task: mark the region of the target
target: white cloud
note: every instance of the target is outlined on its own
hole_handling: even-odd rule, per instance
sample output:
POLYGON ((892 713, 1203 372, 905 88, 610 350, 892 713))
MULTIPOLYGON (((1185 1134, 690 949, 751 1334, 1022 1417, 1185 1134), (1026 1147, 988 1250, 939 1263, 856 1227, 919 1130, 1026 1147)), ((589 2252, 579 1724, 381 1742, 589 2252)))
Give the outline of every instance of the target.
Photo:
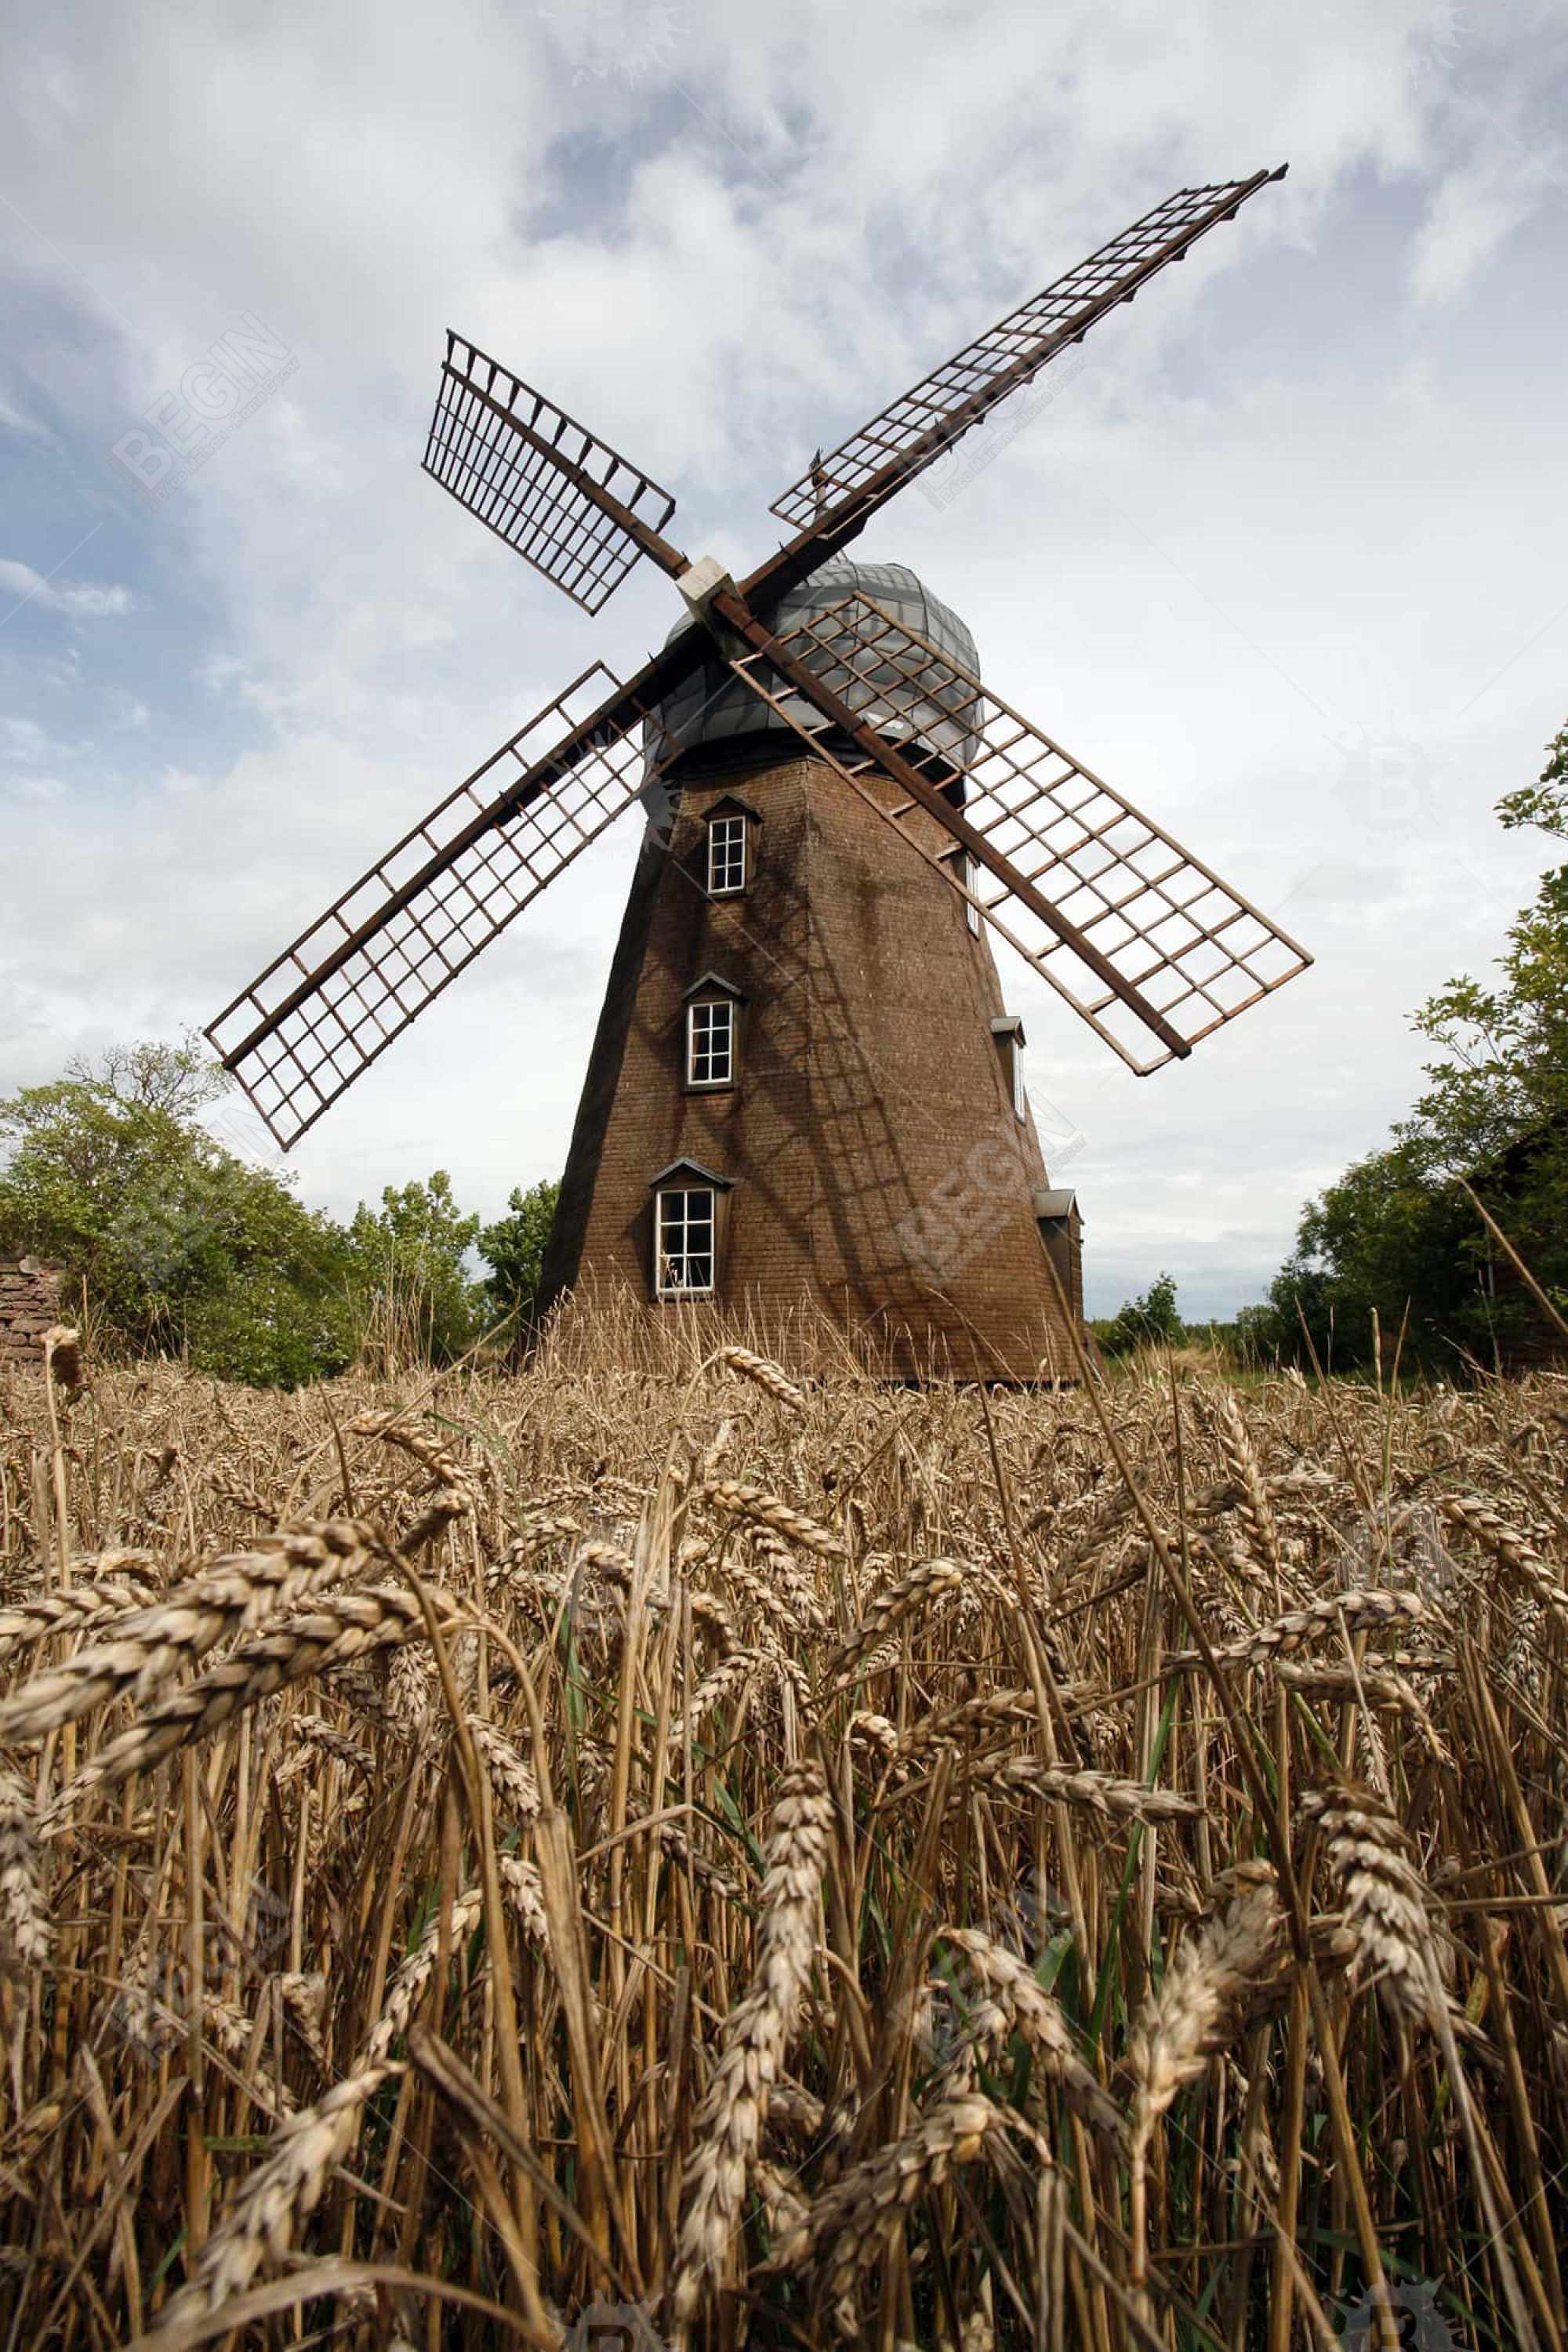
POLYGON ((1411 282, 1417 299, 1427 306, 1449 301, 1468 289, 1561 181, 1561 169, 1552 155, 1531 155, 1510 133, 1500 132, 1498 150, 1444 178, 1436 192, 1411 252, 1411 282))
POLYGON ((122 614, 133 609, 134 599, 125 586, 82 583, 64 583, 39 573, 23 562, 0 558, 0 593, 16 599, 14 609, 31 604, 77 618, 122 614))

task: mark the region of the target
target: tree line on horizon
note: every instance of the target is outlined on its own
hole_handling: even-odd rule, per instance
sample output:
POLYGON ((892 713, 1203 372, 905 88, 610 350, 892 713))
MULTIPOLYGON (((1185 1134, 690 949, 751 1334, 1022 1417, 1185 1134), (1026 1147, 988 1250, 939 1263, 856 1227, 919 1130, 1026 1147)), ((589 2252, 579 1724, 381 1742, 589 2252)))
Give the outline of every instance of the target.
MULTIPOLYGON (((232 1152, 205 1121, 230 1082, 197 1042, 123 1045, 0 1101, 0 1252, 29 1252, 64 1265, 68 1297, 84 1298, 91 1339, 112 1355, 176 1355, 202 1373, 256 1385, 296 1386, 363 1362, 449 1364, 485 1340, 505 1351, 527 1330, 559 1186, 550 1180, 511 1190, 506 1214, 489 1223, 458 1205, 447 1171, 383 1190, 379 1208, 362 1202, 346 1223, 299 1202, 290 1179, 232 1152)), ((1491 982, 1457 978, 1414 1013, 1413 1025, 1436 1049, 1425 1089, 1387 1145, 1357 1161, 1302 1211, 1294 1250, 1262 1301, 1226 1324, 1187 1332, 1168 1273, 1093 1330, 1108 1358, 1203 1336, 1240 1360, 1355 1370, 1370 1363, 1380 1330, 1386 1360, 1452 1376, 1496 1362, 1533 1313, 1521 1285, 1494 1286, 1495 1247, 1459 1179, 1474 1186, 1555 1305, 1568 1307, 1568 865, 1555 865, 1510 928, 1491 982)), ((1568 724, 1554 738, 1539 780, 1497 803, 1501 824, 1568 840, 1568 724)))

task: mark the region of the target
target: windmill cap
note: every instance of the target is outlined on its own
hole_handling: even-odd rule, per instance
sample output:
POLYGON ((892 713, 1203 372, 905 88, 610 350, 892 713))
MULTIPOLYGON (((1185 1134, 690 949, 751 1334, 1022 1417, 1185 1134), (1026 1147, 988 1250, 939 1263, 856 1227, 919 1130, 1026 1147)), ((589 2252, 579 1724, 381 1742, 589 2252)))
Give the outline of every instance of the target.
MULTIPOLYGON (((931 592, 910 567, 895 563, 858 563, 837 553, 781 599, 767 618, 778 636, 859 592, 971 676, 979 676, 979 656, 973 635, 962 619, 931 592)), ((963 767, 968 765, 977 745, 971 710, 952 688, 922 689, 896 676, 870 649, 855 647, 847 667, 878 692, 860 712, 867 723, 895 743, 914 743, 963 767)), ((794 735, 790 723, 731 671, 715 652, 658 706, 658 724, 681 754, 710 745, 776 733, 794 735)), ((696 624, 684 619, 669 632, 668 643, 696 624)), ((816 710, 802 705, 797 714, 819 721, 816 710)))

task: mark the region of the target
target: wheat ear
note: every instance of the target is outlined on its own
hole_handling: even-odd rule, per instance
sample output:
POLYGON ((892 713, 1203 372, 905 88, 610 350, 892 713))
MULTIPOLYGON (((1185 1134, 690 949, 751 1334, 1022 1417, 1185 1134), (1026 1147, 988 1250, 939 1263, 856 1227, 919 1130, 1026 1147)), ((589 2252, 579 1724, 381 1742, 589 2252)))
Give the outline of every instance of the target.
MULTIPOLYGON (((394 1973, 385 1994, 380 2017, 367 2036, 356 2063, 356 2074, 383 2064, 395 2042, 405 2032, 418 2001, 435 1967, 441 1939, 441 1912, 437 1910, 427 1925, 420 1941, 394 1973)), ((471 1932, 482 1912, 483 1890, 473 1887, 455 1897, 449 1916, 448 1945, 453 1945, 471 1932)))
POLYGON ((1193 1931, 1184 1936, 1157 1990, 1152 1989, 1132 2028, 1126 2053, 1134 2079, 1130 2140, 1136 2163, 1146 2149, 1152 2128, 1185 2084, 1202 2074, 1213 2054, 1224 2044, 1227 2026, 1240 2002, 1267 1970, 1279 1947, 1282 1920, 1274 1869, 1264 1861, 1241 1864, 1217 1882, 1210 1908, 1193 1931))
POLYGON ((793 1412, 802 1414, 805 1409, 805 1396, 777 1363, 737 1345, 729 1345, 719 1350, 716 1361, 725 1368, 740 1373, 793 1412))
POLYGON ((494 1796, 519 1823, 534 1820, 540 1811, 540 1795, 534 1773, 509 1740, 489 1721, 470 1717, 468 1723, 476 1748, 488 1771, 494 1796))
POLYGON ((1132 2287, 1142 2296, 1147 2283, 1146 2159, 1152 2131, 1184 2086, 1202 2074, 1224 2042, 1243 1999, 1262 1977, 1279 1948, 1283 1924, 1275 1871, 1265 1862, 1239 1864, 1216 1884, 1215 1899, 1199 1926, 1181 1943, 1157 1990, 1152 1988, 1131 2032, 1126 2054, 1134 2078, 1129 2132, 1132 2287))
POLYGON ((198 2256, 190 2280, 170 2300, 147 2344, 155 2345, 161 2336, 177 2334, 184 2323, 215 2312, 246 2291, 264 2265, 280 2266, 294 2245, 300 2226, 320 2201, 333 2168, 346 2158, 357 2139, 365 2104, 402 2066, 372 2063, 335 2084, 320 2102, 290 2117, 273 2136, 267 2154, 247 2179, 198 2256))
POLYGON ((113 1639, 79 1651, 59 1666, 36 1675, 0 1707, 0 1744, 37 1738, 126 1693, 141 1705, 174 1673, 195 1664, 221 1641, 247 1631, 362 1568, 371 1556, 374 1538, 354 1522, 333 1521, 281 1531, 246 1552, 227 1556, 171 1591, 159 1603, 122 1614, 112 1621, 113 1639))
POLYGON ((725 1478, 710 1477, 704 1480, 700 1490, 704 1499, 727 1515, 743 1517, 787 1538, 790 1542, 825 1556, 842 1556, 845 1548, 841 1540, 821 1524, 763 1488, 725 1478))
POLYGON ((740 1649, 721 1659, 692 1693, 689 1716, 673 1719, 668 1736, 672 1746, 679 1746, 689 1731, 695 1737, 709 1716, 723 1704, 739 1699, 764 1662, 760 1653, 752 1649, 740 1649))
POLYGON ((965 1581, 966 1570, 956 1559, 938 1558, 920 1562, 900 1580, 874 1597, 860 1622, 828 1660, 825 1677, 829 1687, 840 1687, 852 1679, 858 1664, 879 1648, 899 1626, 924 1611, 965 1581))
MULTIPOLYGON (((287 1719, 288 1735, 300 1743, 301 1747, 316 1748, 370 1779, 375 1771, 375 1760, 372 1751, 350 1734, 318 1714, 297 1714, 287 1719)), ((298 1757, 276 1777, 281 1780, 290 1769, 305 1761, 304 1757, 298 1757)))
POLYGON ((1226 1390, 1220 1398, 1215 1414, 1215 1430, 1226 1466, 1239 1494, 1237 1510, 1255 1559, 1278 1574, 1281 1565, 1279 1539, 1266 1482, 1245 1423, 1234 1395, 1226 1390))
POLYGON ((21 1780, 10 1771, 0 1770, 0 1927, 10 1953, 26 1967, 42 1966, 48 1957, 51 1927, 40 1891, 37 1830, 32 1801, 21 1780))
POLYGON ((154 1605, 159 1597, 155 1587, 125 1578, 106 1578, 68 1591, 29 1595, 0 1612, 0 1660, 58 1633, 87 1633, 110 1625, 125 1613, 154 1605))
POLYGON ((945 1926, 938 1930, 939 1940, 964 1955, 975 1977, 992 1994, 1008 2026, 1019 2032, 1033 2052, 1042 2071, 1059 2084, 1069 2106, 1094 2128, 1110 2137, 1118 2137, 1121 2122, 1117 2109, 1079 2053, 1065 2016, 1056 2000, 1043 1989, 1027 1965, 1011 1951, 979 1930, 945 1926))
POLYGON ((1369 1790, 1341 1783, 1303 1793, 1299 1811, 1322 1835, 1328 1861, 1343 1895, 1343 1922, 1355 1942, 1357 1968, 1369 1972, 1395 2012, 1412 2021, 1429 2021, 1434 1999, 1432 1931, 1424 1884, 1411 1859, 1411 1839, 1386 1805, 1369 1790))
POLYGON ((1068 1769, 1047 1766, 1033 1757, 1021 1757, 1005 1750, 979 1759, 965 1770, 971 1781, 1079 1806, 1107 1818, 1116 1816, 1148 1822, 1196 1820, 1205 1809, 1194 1799, 1176 1791, 1121 1780, 1092 1769, 1068 1769))
MULTIPOLYGON (((1215 1652, 1220 1663, 1261 1665, 1281 1655, 1289 1655, 1308 1643, 1345 1627, 1349 1632, 1383 1632, 1391 1626, 1429 1623, 1434 1613, 1423 1595, 1412 1590, 1350 1589, 1289 1612, 1215 1652)), ((1166 1672, 1192 1671, 1205 1663, 1201 1652, 1194 1650, 1173 1654, 1164 1663, 1166 1672)))
MULTIPOLYGON (((372 1588, 363 1592, 323 1595, 316 1608, 240 1646, 225 1661, 192 1684, 164 1696, 88 1762, 57 1801, 50 1822, 68 1812, 91 1789, 149 1769, 177 1749, 218 1729, 233 1717, 293 1683, 426 1634, 421 1606, 408 1592, 390 1588, 372 1588)), ((437 1591, 432 1596, 445 1632, 456 1630, 462 1621, 453 1597, 437 1591)))
POLYGON ((1542 1603, 1568 1617, 1568 1591, 1555 1580, 1549 1566, 1525 1536, 1503 1519, 1500 1514, 1481 1497, 1443 1496, 1438 1503, 1441 1515, 1522 1579, 1542 1603))
POLYGON ((859 2273, 876 2259, 892 2225, 928 2190, 941 2186, 955 2168, 974 2161, 990 2141, 1014 2130, 1029 2137, 1046 2162, 1049 2155, 1019 2115, 1001 2109, 978 2092, 965 2091, 943 2101, 900 2138, 857 2164, 816 2200, 802 2225, 781 2244, 770 2261, 769 2269, 811 2269, 829 2300, 838 2334, 853 2341, 859 2335, 851 2301, 859 2273))
POLYGON ((784 1774, 773 1814, 763 1892, 757 1964, 747 1991, 724 2020, 720 2057, 695 2120, 693 2149, 686 2171, 682 2215, 668 2308, 678 2327, 684 2331, 698 2309, 706 2273, 721 2265, 740 2221, 749 2171, 757 2158, 770 2090, 778 2077, 812 1967, 818 1899, 832 1816, 825 1778, 816 1763, 802 1763, 784 1774))

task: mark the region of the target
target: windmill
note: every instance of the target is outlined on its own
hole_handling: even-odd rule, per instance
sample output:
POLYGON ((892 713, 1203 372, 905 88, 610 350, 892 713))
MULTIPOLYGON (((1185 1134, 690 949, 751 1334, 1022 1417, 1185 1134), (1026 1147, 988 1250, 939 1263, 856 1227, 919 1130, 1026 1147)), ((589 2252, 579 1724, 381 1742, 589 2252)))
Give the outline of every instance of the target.
POLYGON ((665 535, 676 501, 649 477, 476 346, 448 333, 424 467, 462 506, 591 614, 645 558, 670 576, 687 609, 664 646, 625 684, 597 662, 488 759, 238 995, 206 1033, 282 1148, 289 1148, 472 960, 618 816, 640 805, 646 828, 579 1109, 545 1271, 552 1297, 593 1276, 625 1280, 646 1312, 713 1297, 771 1329, 803 1305, 826 1312, 885 1369, 1028 1377, 1069 1367, 1050 1259, 1079 1313, 1076 1199, 1049 1181, 1022 1076, 1022 1024, 1006 1011, 985 934, 998 935, 1136 1072, 1160 1068, 1306 967, 1305 951, 1169 835, 983 684, 966 628, 902 566, 853 563, 844 551, 889 499, 1005 400, 1284 170, 1175 194, 942 364, 802 474, 772 508, 792 535, 740 583, 710 557, 693 562, 665 535))

